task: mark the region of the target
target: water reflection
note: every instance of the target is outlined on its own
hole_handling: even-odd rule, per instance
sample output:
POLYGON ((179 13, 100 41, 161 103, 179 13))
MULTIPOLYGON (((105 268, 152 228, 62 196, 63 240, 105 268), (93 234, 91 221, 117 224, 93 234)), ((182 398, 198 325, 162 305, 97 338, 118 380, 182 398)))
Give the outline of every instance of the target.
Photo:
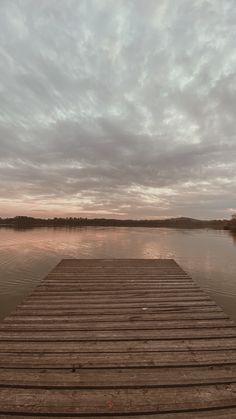
POLYGON ((236 246, 236 231, 230 230, 228 230, 229 235, 233 238, 233 241, 236 246))
POLYGON ((173 258, 199 282, 202 287, 206 289, 223 308, 236 319, 236 268, 235 251, 236 235, 229 231, 169 229, 141 228, 118 228, 85 227, 81 228, 44 228, 24 229, 0 228, 0 316, 2 317, 11 311, 18 301, 20 301, 61 258, 71 257, 82 258, 173 258))

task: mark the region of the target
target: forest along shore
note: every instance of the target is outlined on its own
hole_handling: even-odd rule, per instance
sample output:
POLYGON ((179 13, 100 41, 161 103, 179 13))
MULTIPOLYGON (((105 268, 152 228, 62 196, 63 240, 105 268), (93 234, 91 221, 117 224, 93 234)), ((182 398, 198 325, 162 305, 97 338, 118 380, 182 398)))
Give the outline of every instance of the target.
MULTIPOLYGON (((27 216, 17 216, 12 218, 0 218, 0 227, 24 228, 27 227, 57 227, 61 226, 76 227, 88 226, 115 227, 129 227, 174 228, 202 228, 225 229, 232 229, 232 220, 200 220, 186 217, 182 217, 165 219, 157 219, 153 220, 149 219, 143 220, 123 219, 89 218, 73 217, 61 218, 55 217, 46 219, 29 217, 27 216)), ((235 230, 236 228, 236 219, 235 221, 235 230)))

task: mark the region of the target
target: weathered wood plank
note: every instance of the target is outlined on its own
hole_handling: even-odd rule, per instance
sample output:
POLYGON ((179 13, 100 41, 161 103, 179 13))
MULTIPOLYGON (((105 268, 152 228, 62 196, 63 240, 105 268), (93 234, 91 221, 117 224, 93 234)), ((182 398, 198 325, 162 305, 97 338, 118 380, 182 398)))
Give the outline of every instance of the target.
MULTIPOLYGON (((79 291, 75 294, 69 289, 64 293, 65 297, 74 297, 72 296, 79 297, 77 296, 84 297, 88 297, 94 298, 98 295, 98 298, 103 297, 105 298, 111 296, 115 297, 116 296, 120 298, 124 297, 128 298, 134 296, 145 296, 157 295, 169 294, 173 295, 198 294, 205 294, 200 288, 193 286, 185 288, 178 287, 172 288, 166 288, 162 287, 159 289, 154 290, 147 287, 143 290, 136 290, 134 287, 130 290, 125 290, 121 289, 117 290, 108 290, 96 291, 92 289, 91 291, 79 291)), ((48 292, 41 291, 39 287, 30 294, 27 298, 34 297, 41 298, 46 297, 50 298, 54 295, 55 297, 62 298, 62 295, 53 290, 48 292)))
POLYGON ((79 316, 112 315, 131 315, 135 316, 142 315, 143 313, 148 311, 149 314, 160 314, 166 313, 166 315, 170 314, 187 313, 213 313, 217 315, 217 313, 222 313, 222 309, 216 306, 179 306, 171 306, 153 308, 148 308, 144 307, 138 308, 128 308, 122 309, 120 308, 114 309, 109 308, 88 310, 84 309, 74 309, 70 310, 61 308, 60 310, 51 309, 33 310, 29 310, 17 309, 12 315, 12 317, 29 316, 27 315, 34 316, 79 316))
POLYGON ((221 312, 221 309, 216 306, 202 306, 169 306, 154 308, 150 307, 130 308, 107 308, 105 309, 99 308, 91 310, 85 309, 66 309, 62 308, 57 310, 55 309, 38 309, 34 310, 20 309, 20 308, 14 312, 14 316, 25 316, 30 315, 37 316, 48 316, 52 315, 55 316, 59 316, 88 315, 116 315, 124 314, 131 315, 141 315, 145 311, 155 314, 162 313, 180 313, 197 312, 208 312, 216 313, 221 312))
POLYGON ((176 269, 176 267, 180 271, 184 272, 182 268, 176 263, 174 259, 151 259, 117 258, 113 258, 105 259, 99 258, 77 259, 72 258, 68 259, 62 259, 51 272, 56 272, 54 271, 60 270, 60 272, 66 271, 70 271, 83 270, 87 271, 87 268, 96 270, 115 269, 113 268, 126 270, 138 268, 153 269, 154 266, 156 270, 161 269, 176 269))
POLYGON ((135 330, 131 329, 127 330, 97 330, 59 331, 54 331, 54 330, 39 332, 41 331, 22 331, 24 332, 16 331, 0 331, 0 341, 23 341, 27 342, 34 341, 49 342, 58 341, 62 342, 71 341, 89 341, 109 340, 107 341, 116 340, 120 341, 123 340, 135 340, 154 339, 158 340, 173 339, 199 339, 207 338, 205 339, 233 337, 236 338, 236 327, 219 328, 187 329, 169 329, 165 330, 161 329, 144 330, 146 329, 135 330))
POLYGON ((221 310, 216 311, 212 310, 205 310, 199 309, 197 310, 191 310, 191 312, 173 311, 166 311, 157 313, 149 313, 144 311, 140 314, 105 314, 103 313, 94 315, 90 314, 86 315, 82 314, 81 315, 73 314, 67 316, 61 315, 56 316, 52 315, 32 315, 32 313, 26 315, 22 315, 18 312, 14 312, 4 320, 4 324, 27 322, 32 322, 32 321, 45 323, 60 322, 94 322, 98 321, 107 322, 127 321, 131 323, 135 321, 159 321, 164 324, 170 320, 184 320, 189 321, 193 319, 201 320, 228 319, 228 316, 221 310))
POLYGON ((37 296, 38 299, 55 297, 59 299, 64 297, 71 298, 88 298, 92 299, 96 298, 103 299, 109 298, 111 296, 114 300, 116 295, 118 299, 131 298, 145 298, 145 291, 149 291, 149 295, 147 297, 159 298, 168 297, 193 296, 203 296, 207 297, 206 294, 193 287, 184 288, 180 287, 170 288, 159 288, 156 286, 149 288, 144 286, 140 287, 132 285, 128 288, 122 286, 118 287, 109 287, 108 284, 106 288, 104 283, 101 287, 94 286, 90 287, 88 286, 84 287, 80 285, 76 287, 71 287, 68 283, 68 285, 61 287, 51 287, 42 289, 40 286, 37 290, 37 293, 35 292, 28 296, 27 298, 33 298, 37 296), (138 295, 133 295, 134 289, 140 294, 138 295))
POLYGON ((72 302, 90 302, 92 303, 96 301, 103 302, 122 302, 129 301, 133 302, 138 301, 159 301, 173 299, 187 299, 191 298, 200 299, 204 299, 208 298, 205 293, 201 292, 192 291, 188 291, 183 293, 179 292, 165 292, 162 291, 158 292, 141 295, 144 293, 130 295, 130 294, 119 295, 115 291, 113 294, 105 295, 82 295, 79 291, 77 294, 61 296, 59 295, 42 295, 42 296, 35 294, 28 297, 23 302, 43 302, 50 303, 67 301, 72 302))
POLYGON ((143 296, 133 295, 129 297, 129 295, 121 296, 117 296, 114 294, 106 296, 94 296, 96 295, 88 296, 84 296, 79 293, 73 295, 65 296, 64 297, 59 295, 49 296, 51 295, 43 296, 36 296, 38 295, 28 297, 24 300, 24 304, 33 303, 47 303, 48 305, 53 304, 60 304, 64 302, 69 303, 75 303, 77 304, 83 302, 91 304, 97 302, 102 303, 111 302, 109 303, 115 302, 117 303, 122 302, 122 303, 131 301, 132 302, 142 302, 149 301, 147 302, 160 301, 172 301, 173 297, 177 301, 181 299, 184 300, 191 298, 198 299, 198 296, 201 300, 203 298, 204 294, 190 292, 182 295, 182 297, 180 293, 168 293, 166 294, 162 293, 152 294, 154 295, 143 296))
POLYGON ((159 352, 166 351, 172 351, 173 353, 179 351, 202 350, 236 350, 236 338, 222 337, 224 338, 181 339, 155 340, 151 339, 144 340, 141 336, 139 340, 133 340, 132 338, 124 340, 95 340, 85 341, 81 340, 63 341, 63 339, 56 341, 46 341, 41 340, 39 345, 38 341, 0 341, 0 352, 6 352, 11 353, 18 352, 27 353, 32 352, 43 353, 57 353, 68 352, 72 353, 93 352, 140 352, 151 352, 155 351, 159 352))
POLYGON ((94 306, 99 305, 109 305, 113 306, 120 305, 136 304, 140 304, 142 305, 146 303, 150 304, 153 303, 158 305, 159 302, 164 303, 174 302, 201 301, 211 301, 208 297, 204 296, 190 296, 166 297, 140 298, 138 299, 136 298, 128 300, 129 299, 101 299, 97 298, 91 299, 75 299, 48 300, 27 299, 17 307, 40 306, 49 306, 49 302, 52 307, 60 307, 63 305, 77 305, 75 306, 92 305, 94 306))
POLYGON ((121 322, 111 321, 106 321, 82 322, 79 320, 74 320, 69 318, 67 322, 62 322, 60 318, 56 320, 33 321, 28 319, 18 323, 12 321, 9 323, 0 324, 0 331, 25 331, 30 330, 35 331, 52 330, 56 331, 63 330, 63 331, 70 330, 70 331, 77 330, 140 330, 140 334, 144 330, 153 330, 163 329, 167 330, 174 329, 197 329, 201 330, 203 328, 228 328, 235 327, 234 322, 228 319, 204 320, 183 320, 161 321, 125 321, 121 322))
MULTIPOLYGON (((117 286, 113 286, 110 284, 106 286, 105 284, 100 284, 96 286, 85 284, 81 285, 68 287, 68 285, 61 287, 42 285, 38 286, 38 292, 43 291, 41 292, 51 293, 55 292, 59 293, 70 292, 77 292, 84 291, 88 292, 93 291, 118 291, 122 289, 124 291, 134 291, 134 284, 128 285, 117 286)), ((135 287, 136 291, 144 292, 148 289, 155 291, 167 289, 171 290, 178 289, 188 289, 188 290, 197 288, 194 285, 186 287, 182 287, 178 285, 169 287, 166 285, 162 287, 157 283, 150 286, 144 284, 140 286, 136 284, 135 287)))
POLYGON ((134 368, 86 369, 80 369, 73 372, 69 370, 63 371, 54 371, 50 370, 42 371, 23 371, 15 369, 7 370, 0 370, 0 387, 7 387, 54 388, 124 388, 129 387, 133 388, 146 387, 153 387, 192 385, 225 383, 236 382, 236 363, 235 365, 205 366, 194 367, 172 368, 168 367, 160 368, 156 367, 144 368, 134 368))
MULTIPOLYGON (((173 299, 164 300, 132 302, 113 302, 105 304, 107 308, 116 309, 116 308, 121 309, 128 307, 129 308, 152 308, 167 307, 172 306, 172 304, 180 306, 215 306, 217 305, 208 298, 199 298, 178 299, 173 298, 173 299)), ((94 309, 98 308, 99 309, 105 307, 103 302, 90 303, 84 302, 75 303, 77 302, 66 303, 52 303, 48 309, 48 303, 39 302, 41 303, 26 303, 19 304, 18 309, 21 310, 40 310, 49 309, 53 310, 64 309, 94 309)))
MULTIPOLYGON (((106 304, 106 307, 109 307, 109 309, 121 309, 126 307, 130 309, 135 308, 143 308, 143 306, 151 308, 174 307, 194 307, 198 306, 202 307, 207 306, 214 307, 218 307, 215 303, 209 299, 199 300, 183 300, 182 301, 176 300, 178 301, 158 301, 155 305, 155 303, 144 302, 146 303, 144 305, 143 302, 135 303, 130 303, 126 302, 122 303, 114 303, 106 304)), ((65 304, 61 307, 59 303, 59 305, 47 307, 46 303, 47 310, 53 310, 62 308, 67 309, 86 309, 90 311, 101 308, 101 304, 97 303, 93 303, 87 304, 88 303, 72 304, 65 304)), ((34 309, 45 309, 45 306, 41 304, 40 305, 36 304, 23 304, 18 305, 19 310, 34 309)))
POLYGON ((12 389, 0 388, 0 399, 1 413, 8 412, 46 414, 50 413, 77 414, 107 414, 120 413, 124 414, 135 413, 157 413, 183 411, 187 409, 193 409, 197 410, 206 408, 229 407, 236 406, 236 384, 233 383, 229 384, 222 384, 202 386, 155 388, 98 390, 96 389, 82 390, 28 389, 23 389, 15 388, 13 393, 12 389))
POLYGON ((122 352, 103 352, 81 353, 65 352, 59 353, 31 352, 27 353, 21 352, 10 353, 10 352, 1 353, 0 360, 0 367, 5 368, 23 368, 29 370, 33 368, 61 369, 65 368, 74 370, 84 368, 121 368, 144 367, 173 367, 200 366, 229 365, 236 364, 236 350, 215 350, 197 351, 188 350, 174 352, 170 351, 160 352, 130 352, 126 351, 122 352))

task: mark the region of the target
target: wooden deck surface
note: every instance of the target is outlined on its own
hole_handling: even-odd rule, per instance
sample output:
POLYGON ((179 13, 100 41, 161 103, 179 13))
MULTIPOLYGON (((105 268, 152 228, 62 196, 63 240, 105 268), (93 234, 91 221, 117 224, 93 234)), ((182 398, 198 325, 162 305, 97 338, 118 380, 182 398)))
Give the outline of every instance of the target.
POLYGON ((133 419, 155 418, 160 419, 236 419, 236 326, 228 317, 173 260, 134 259, 114 260, 67 260, 62 261, 18 307, 15 311, 0 324, 0 418, 51 417, 105 418, 109 417, 133 419))

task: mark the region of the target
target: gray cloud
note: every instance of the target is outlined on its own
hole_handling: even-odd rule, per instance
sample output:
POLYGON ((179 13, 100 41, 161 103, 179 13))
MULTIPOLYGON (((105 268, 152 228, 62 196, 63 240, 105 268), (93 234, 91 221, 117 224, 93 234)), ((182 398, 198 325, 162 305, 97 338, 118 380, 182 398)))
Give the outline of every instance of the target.
POLYGON ((186 215, 205 218, 228 216, 236 207, 236 131, 235 126, 236 94, 236 51, 235 46, 236 24, 236 11, 234 0, 155 1, 133 0, 42 0, 38 2, 31 0, 2 0, 0 4, 0 197, 1 215, 23 214, 98 215, 126 217, 150 217, 186 215))

